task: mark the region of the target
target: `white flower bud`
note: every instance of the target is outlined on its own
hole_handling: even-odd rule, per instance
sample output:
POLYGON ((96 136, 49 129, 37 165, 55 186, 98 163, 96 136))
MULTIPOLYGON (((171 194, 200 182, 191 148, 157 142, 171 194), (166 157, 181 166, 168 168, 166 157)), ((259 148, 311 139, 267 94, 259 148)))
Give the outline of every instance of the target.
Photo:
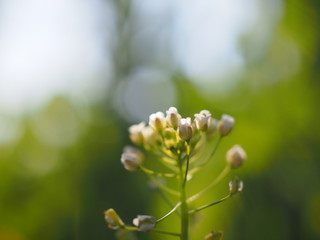
POLYGON ((229 165, 233 168, 239 168, 243 163, 247 157, 246 153, 240 145, 234 145, 231 149, 230 148, 226 154, 226 160, 229 165))
POLYGON ((233 195, 238 194, 236 193, 242 192, 243 188, 243 181, 240 181, 238 177, 234 177, 234 179, 233 180, 229 182, 229 186, 230 194, 233 195))
POLYGON ((195 120, 196 128, 201 131, 203 131, 207 130, 208 126, 208 121, 211 116, 211 113, 207 110, 203 110, 198 114, 193 115, 195 116, 195 120))
POLYGON ((132 142, 138 145, 141 145, 143 142, 142 130, 145 126, 145 122, 141 122, 141 123, 133 125, 129 127, 130 138, 132 142))
POLYGON ((188 116, 188 118, 182 118, 179 122, 179 127, 178 132, 180 139, 185 140, 185 141, 190 140, 193 135, 193 130, 191 122, 191 120, 188 116))
POLYGON ((121 156, 121 162, 124 166, 125 169, 129 171, 136 171, 139 166, 141 162, 143 157, 142 153, 138 150, 133 148, 129 148, 127 147, 124 152, 121 156))
POLYGON ((175 107, 171 107, 166 111, 167 117, 166 115, 166 120, 169 127, 171 127, 175 129, 177 129, 179 125, 179 120, 181 119, 181 115, 180 115, 175 107))
POLYGON ((125 146, 123 150, 124 153, 127 153, 135 155, 135 156, 138 161, 138 162, 142 162, 142 161, 144 157, 143 153, 138 149, 134 147, 130 146, 125 146))
POLYGON ((154 130, 159 131, 160 131, 166 127, 166 120, 164 114, 161 112, 156 112, 158 113, 154 113, 149 116, 149 124, 154 130))
POLYGON ((157 132, 155 132, 155 130, 149 126, 146 127, 142 129, 142 133, 144 141, 147 146, 152 146, 156 145, 158 140, 159 140, 159 136, 157 132))
POLYGON ((104 212, 105 218, 106 222, 107 220, 108 226, 109 228, 116 229, 120 227, 125 225, 121 219, 115 211, 114 209, 110 208, 104 212))
POLYGON ((207 135, 208 139, 211 139, 216 135, 218 127, 218 123, 216 119, 212 118, 209 118, 208 122, 207 135))
POLYGON ((223 236, 223 233, 220 231, 214 231, 205 236, 204 240, 221 240, 223 236))
POLYGON ((147 232, 151 231, 155 228, 156 222, 156 218, 152 216, 142 215, 138 215, 136 219, 135 217, 133 220, 133 224, 137 227, 139 228, 139 230, 147 232))
POLYGON ((233 117, 226 114, 223 114, 221 119, 218 124, 218 129, 221 135, 221 136, 225 136, 229 134, 231 131, 235 122, 234 118, 233 117))

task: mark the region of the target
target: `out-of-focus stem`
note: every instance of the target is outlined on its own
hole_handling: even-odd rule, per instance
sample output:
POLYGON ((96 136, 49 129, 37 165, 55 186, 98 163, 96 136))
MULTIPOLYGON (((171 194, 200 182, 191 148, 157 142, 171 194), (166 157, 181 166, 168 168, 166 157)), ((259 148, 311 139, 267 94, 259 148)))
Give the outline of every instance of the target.
POLYGON ((208 157, 207 157, 205 161, 201 163, 191 170, 190 169, 190 174, 193 174, 197 172, 208 163, 215 153, 221 141, 222 137, 220 135, 214 146, 212 151, 208 157))
POLYGON ((163 184, 162 184, 155 179, 154 176, 150 175, 147 174, 148 177, 150 177, 154 184, 162 190, 166 192, 175 196, 180 196, 180 193, 168 187, 163 184))
POLYGON ((140 169, 144 172, 148 174, 149 174, 162 177, 177 177, 177 175, 172 173, 162 173, 156 172, 152 170, 146 168, 142 166, 140 166, 140 169))

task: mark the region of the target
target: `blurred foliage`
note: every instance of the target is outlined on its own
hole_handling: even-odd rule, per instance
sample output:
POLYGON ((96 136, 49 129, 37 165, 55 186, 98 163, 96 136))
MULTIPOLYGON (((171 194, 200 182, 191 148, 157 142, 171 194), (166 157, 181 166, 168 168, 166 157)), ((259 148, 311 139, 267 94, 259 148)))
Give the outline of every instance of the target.
MULTIPOLYGON (((235 143, 241 144, 250 156, 244 167, 232 174, 212 193, 195 204, 207 203, 210 199, 218 199, 228 191, 227 183, 235 174, 244 179, 245 186, 243 194, 198 215, 201 224, 194 223, 192 230, 193 239, 201 239, 212 230, 224 230, 226 240, 268 240, 311 240, 320 238, 320 130, 319 126, 320 73, 320 2, 316 0, 286 0, 284 4, 284 12, 262 59, 250 59, 250 40, 242 39, 240 47, 248 63, 235 87, 232 91, 217 94, 210 88, 203 90, 181 72, 167 69, 171 82, 176 91, 176 106, 184 117, 203 109, 208 109, 217 117, 225 112, 234 116, 237 123, 231 136, 223 142, 214 160, 195 181, 198 186, 204 185, 223 167, 225 151, 235 143)), ((113 104, 117 94, 115 90, 133 70, 149 63, 150 57, 136 58, 130 47, 136 22, 130 2, 113 0, 117 15, 117 40, 114 47, 115 77, 105 100, 94 106, 80 108, 64 97, 56 97, 45 107, 37 112, 16 121, 15 131, 11 131, 12 137, 0 144, 0 240, 27 240, 45 239, 49 240, 78 239, 115 239, 115 233, 108 229, 103 217, 103 211, 111 206, 115 209, 128 224, 138 214, 152 214, 159 217, 169 210, 158 195, 150 192, 142 173, 130 173, 125 171, 119 161, 122 148, 129 143, 127 129, 130 124, 115 108, 113 104)), ((153 233, 138 234, 136 239, 174 239, 153 233)), ((179 225, 173 216, 170 221, 161 224, 162 229, 179 225)), ((191 185, 189 191, 193 192, 196 187, 191 185)))

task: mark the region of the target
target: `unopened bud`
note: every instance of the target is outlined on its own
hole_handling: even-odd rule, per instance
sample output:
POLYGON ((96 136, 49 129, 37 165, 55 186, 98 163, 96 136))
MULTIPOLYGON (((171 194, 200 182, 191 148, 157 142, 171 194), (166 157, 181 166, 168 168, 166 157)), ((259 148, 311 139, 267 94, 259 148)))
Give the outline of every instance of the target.
POLYGON ((121 162, 124 166, 126 170, 131 171, 136 171, 139 166, 143 158, 143 155, 139 150, 132 147, 126 147, 124 150, 124 151, 121 156, 121 162))
POLYGON ((138 145, 141 145, 143 142, 142 130, 145 126, 145 122, 141 122, 141 123, 133 125, 129 127, 130 138, 132 142, 138 145))
POLYGON ((208 121, 211 116, 211 113, 207 110, 203 110, 198 114, 193 115, 195 116, 195 120, 196 128, 201 131, 203 131, 207 130, 208 126, 208 121))
POLYGON ((120 227, 125 225, 121 219, 115 211, 114 209, 110 208, 104 212, 105 218, 106 222, 107 220, 108 226, 109 228, 116 229, 120 227))
POLYGON ((242 191, 243 189, 243 181, 239 181, 241 180, 237 177, 233 177, 235 178, 233 180, 229 182, 229 186, 230 194, 233 195, 234 195, 242 191))
POLYGON ((239 168, 243 163, 247 157, 246 153, 240 145, 235 145, 230 149, 229 149, 226 155, 226 160, 229 165, 233 168, 239 168))
POLYGON ((218 124, 218 128, 221 135, 221 136, 225 136, 229 134, 233 128, 235 121, 233 117, 226 114, 223 114, 221 119, 218 124))
POLYGON ((166 126, 166 120, 164 114, 161 112, 156 112, 158 113, 154 113, 149 116, 149 124, 154 130, 159 131, 163 130, 166 126))
POLYGON ((138 215, 136 219, 135 217, 133 220, 133 224, 137 227, 139 228, 139 230, 147 232, 151 231, 155 228, 156 222, 156 218, 152 216, 142 215, 138 215))
POLYGON ((213 118, 209 118, 208 123, 208 127, 206 132, 207 134, 208 139, 211 139, 216 136, 218 125, 218 124, 217 120, 213 118))
POLYGON ((223 237, 223 232, 221 231, 212 231, 212 232, 206 235, 204 239, 205 240, 221 240, 223 237))
POLYGON ((187 141, 190 140, 193 135, 193 130, 191 122, 191 120, 188 116, 188 118, 182 118, 179 122, 179 130, 178 128, 179 137, 183 140, 187 141))
POLYGON ((179 120, 181 119, 181 115, 180 115, 175 107, 170 107, 166 112, 167 116, 166 117, 166 121, 169 127, 171 127, 175 129, 177 129, 179 125, 179 120))

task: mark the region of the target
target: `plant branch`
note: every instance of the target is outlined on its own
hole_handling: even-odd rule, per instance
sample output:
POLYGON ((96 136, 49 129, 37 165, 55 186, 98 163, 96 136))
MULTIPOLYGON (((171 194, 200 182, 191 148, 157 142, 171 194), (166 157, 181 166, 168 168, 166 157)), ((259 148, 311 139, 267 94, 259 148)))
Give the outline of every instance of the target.
POLYGON ((225 197, 219 200, 209 204, 204 205, 200 207, 189 211, 188 213, 191 214, 195 213, 202 210, 215 205, 220 203, 226 200, 231 197, 233 196, 230 194, 225 197))

